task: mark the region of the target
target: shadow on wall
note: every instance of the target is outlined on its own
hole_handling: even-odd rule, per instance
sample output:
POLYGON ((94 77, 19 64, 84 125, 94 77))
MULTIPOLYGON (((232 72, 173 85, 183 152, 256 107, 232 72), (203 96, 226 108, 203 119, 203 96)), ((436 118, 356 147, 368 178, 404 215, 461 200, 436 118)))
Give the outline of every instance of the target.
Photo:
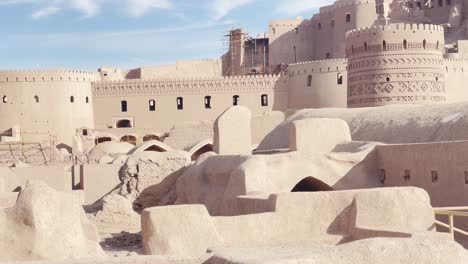
MULTIPOLYGON (((373 148, 360 162, 354 165, 352 169, 348 172, 336 183, 332 187, 337 190, 364 189, 375 188, 379 188, 384 187, 379 177, 379 172, 377 164, 377 155, 376 146, 367 146, 373 148)), ((339 151, 342 146, 338 145, 334 151, 339 151)), ((355 144, 367 144, 364 142, 355 142, 355 144)))

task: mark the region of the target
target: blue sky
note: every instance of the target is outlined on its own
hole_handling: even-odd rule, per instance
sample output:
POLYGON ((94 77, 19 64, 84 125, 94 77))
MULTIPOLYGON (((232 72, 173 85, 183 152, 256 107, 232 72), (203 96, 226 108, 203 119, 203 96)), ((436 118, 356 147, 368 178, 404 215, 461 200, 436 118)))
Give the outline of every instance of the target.
POLYGON ((0 69, 44 69, 65 68, 95 70, 104 65, 126 68, 174 63, 178 59, 218 58, 225 50, 223 46, 223 36, 230 28, 242 26, 253 36, 266 31, 269 20, 278 18, 311 17, 318 7, 333 1, 331 0, 0 0, 0 35, 0 69))

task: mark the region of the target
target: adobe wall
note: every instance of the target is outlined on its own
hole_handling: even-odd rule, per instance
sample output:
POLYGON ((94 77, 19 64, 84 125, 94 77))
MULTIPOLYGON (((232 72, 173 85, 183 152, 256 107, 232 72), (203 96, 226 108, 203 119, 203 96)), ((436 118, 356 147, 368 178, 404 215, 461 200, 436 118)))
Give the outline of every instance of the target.
POLYGON ((269 40, 269 64, 273 67, 280 64, 289 64, 304 61, 309 61, 314 59, 314 51, 315 49, 313 39, 314 30, 311 21, 302 19, 303 18, 297 17, 299 18, 286 20, 274 20, 270 22, 268 34, 269 40))
POLYGON ((150 67, 143 67, 129 70, 125 70, 109 67, 102 67, 99 71, 101 80, 108 81, 112 80, 113 81, 129 79, 149 79, 153 80, 156 79, 160 80, 188 78, 209 78, 222 76, 222 63, 220 59, 200 59, 198 60, 179 60, 174 64, 162 65, 150 67))
POLYGON ((57 136, 57 144, 62 143, 71 145, 75 129, 85 126, 94 127, 92 102, 91 83, 99 78, 99 74, 89 72, 65 70, 57 70, 53 71, 0 71, 0 121, 0 132, 6 132, 14 127, 20 128, 23 141, 34 141, 49 140, 50 135, 57 136), (75 102, 70 102, 72 96, 75 102))
POLYGON ((347 59, 333 59, 329 60, 307 62, 289 65, 286 74, 288 78, 287 83, 289 94, 289 108, 293 109, 310 108, 347 108, 347 59))
POLYGON ((108 81, 96 82, 92 84, 94 103, 96 129, 116 127, 116 121, 126 119, 131 120, 134 128, 141 128, 167 129, 173 126, 189 122, 216 119, 219 115, 233 104, 233 96, 239 96, 239 105, 247 106, 251 110, 253 115, 258 115, 276 110, 283 111, 287 108, 288 93, 284 78, 270 75, 271 76, 251 76, 216 78, 200 80, 176 80, 172 81, 142 80, 108 81), (121 104, 122 100, 127 101, 128 112, 121 112, 121 104), (205 96, 211 96, 211 108, 205 108, 205 96), (177 104, 177 97, 183 98, 183 110, 178 110, 177 104), (150 111, 149 106, 150 100, 154 100, 156 106, 155 111, 150 111), (262 107, 262 95, 266 95, 268 99, 268 105, 262 107))
POLYGON ((386 187, 403 186, 413 186, 425 189, 430 195, 433 207, 439 207, 462 206, 468 204, 468 197, 466 194, 468 191, 468 162, 465 157, 468 150, 468 141, 454 141, 452 142, 438 142, 432 143, 410 144, 385 145, 377 146, 377 156, 381 179, 385 178, 384 184, 386 187))
POLYGON ((345 40, 346 32, 353 29, 373 26, 377 18, 375 3, 373 0, 338 0, 334 4, 320 8, 320 12, 312 17, 309 21, 299 18, 287 20, 274 20, 270 22, 269 27, 270 51, 270 65, 274 66, 282 63, 286 64, 316 60, 320 60, 332 58, 345 58, 345 40))
POLYGON ((468 100, 468 87, 465 85, 468 81, 468 59, 444 59, 444 69, 446 77, 447 97, 447 101, 452 102, 464 101, 468 100))
POLYGON ((447 101, 443 63, 444 41, 444 32, 442 27, 433 25, 401 24, 392 24, 384 26, 353 30, 347 33, 346 50, 348 61, 348 107, 364 107, 379 106, 391 104, 427 104, 447 101))

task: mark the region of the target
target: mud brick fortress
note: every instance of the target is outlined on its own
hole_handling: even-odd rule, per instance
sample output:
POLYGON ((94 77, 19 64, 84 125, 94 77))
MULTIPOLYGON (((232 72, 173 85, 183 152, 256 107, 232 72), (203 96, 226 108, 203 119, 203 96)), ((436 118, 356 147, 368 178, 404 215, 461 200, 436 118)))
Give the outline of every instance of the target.
POLYGON ((0 262, 45 260, 37 263, 78 263, 82 264, 133 263, 207 264, 250 263, 439 263, 468 264, 468 85, 468 0, 338 0, 307 19, 299 18, 271 21, 266 33, 251 38, 242 28, 229 30, 225 37, 230 47, 217 59, 178 61, 174 64, 124 70, 105 65, 95 72, 71 70, 0 71, 0 262))

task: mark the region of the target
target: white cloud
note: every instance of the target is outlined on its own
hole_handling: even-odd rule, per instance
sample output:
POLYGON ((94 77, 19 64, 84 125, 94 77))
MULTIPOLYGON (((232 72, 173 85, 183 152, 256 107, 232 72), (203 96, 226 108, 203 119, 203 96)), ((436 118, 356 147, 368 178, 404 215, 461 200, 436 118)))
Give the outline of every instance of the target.
POLYGON ((131 17, 140 17, 146 14, 152 9, 168 9, 173 7, 173 4, 168 0, 127 0, 128 8, 128 12, 131 17))
POLYGON ((235 9, 240 7, 251 3, 255 1, 256 0, 213 0, 212 5, 212 9, 214 16, 215 19, 218 20, 224 17, 229 14, 229 12, 235 9))
POLYGON ((301 13, 305 11, 308 11, 318 9, 323 6, 325 6, 333 3, 335 1, 333 0, 282 0, 277 9, 278 12, 287 14, 288 15, 296 15, 301 13))
POLYGON ((173 7, 172 0, 0 0, 0 5, 15 5, 19 4, 30 5, 34 8, 38 8, 32 15, 33 19, 38 19, 47 17, 68 9, 76 10, 84 16, 84 18, 88 18, 96 16, 100 12, 102 5, 110 6, 114 6, 118 8, 124 8, 125 12, 131 17, 140 17, 145 15, 153 9, 168 9, 173 7))
POLYGON ((98 13, 100 1, 98 0, 70 0, 70 3, 71 7, 81 12, 86 17, 92 17, 96 15, 98 13))
POLYGON ((47 17, 55 14, 59 12, 61 9, 57 7, 45 7, 47 8, 40 9, 36 11, 32 14, 32 18, 35 19, 39 19, 47 17))

